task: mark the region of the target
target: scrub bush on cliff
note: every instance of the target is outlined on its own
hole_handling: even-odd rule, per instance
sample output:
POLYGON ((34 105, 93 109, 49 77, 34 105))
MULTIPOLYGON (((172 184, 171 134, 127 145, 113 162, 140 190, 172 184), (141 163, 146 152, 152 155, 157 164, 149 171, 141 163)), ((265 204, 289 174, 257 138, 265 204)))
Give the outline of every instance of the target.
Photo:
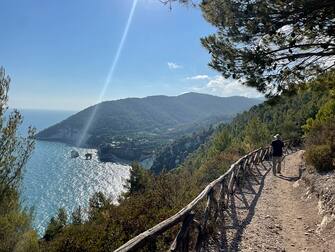
POLYGON ((18 128, 22 122, 22 116, 16 109, 9 114, 7 105, 8 99, 8 92, 11 80, 6 74, 4 68, 0 67, 0 251, 38 251, 38 245, 37 236, 31 227, 31 214, 27 211, 23 210, 20 205, 19 193, 18 193, 24 167, 31 154, 34 147, 34 136, 35 130, 31 128, 28 131, 28 137, 24 138, 17 135, 18 128))

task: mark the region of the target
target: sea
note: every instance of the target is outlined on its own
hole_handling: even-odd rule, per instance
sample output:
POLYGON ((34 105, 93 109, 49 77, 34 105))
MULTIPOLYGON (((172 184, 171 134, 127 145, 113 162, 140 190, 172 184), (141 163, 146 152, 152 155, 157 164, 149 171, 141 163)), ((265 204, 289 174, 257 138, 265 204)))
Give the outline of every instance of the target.
MULTIPOLYGON (((80 206, 86 215, 90 197, 96 192, 102 192, 116 203, 119 197, 125 190, 126 182, 130 175, 130 166, 122 164, 108 162, 104 163, 98 160, 96 150, 73 147, 62 143, 42 141, 36 141, 36 147, 25 167, 20 192, 21 202, 24 207, 33 210, 33 226, 41 237, 43 235, 51 217, 55 215, 59 208, 65 208, 68 214, 69 218, 74 209, 80 206), (77 150, 80 156, 77 158, 71 158, 69 153, 73 150, 77 150), (92 160, 85 160, 84 156, 87 152, 93 154, 92 160)), ((20 110, 25 120, 20 128, 20 134, 24 136, 28 126, 31 125, 41 130, 63 120, 75 112, 68 111, 26 110, 20 110)))

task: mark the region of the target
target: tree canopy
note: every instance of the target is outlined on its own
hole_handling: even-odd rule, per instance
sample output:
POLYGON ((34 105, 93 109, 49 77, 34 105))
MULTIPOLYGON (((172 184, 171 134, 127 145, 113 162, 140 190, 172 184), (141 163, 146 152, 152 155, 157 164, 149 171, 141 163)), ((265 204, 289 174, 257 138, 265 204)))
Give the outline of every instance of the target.
POLYGON ((283 91, 292 90, 296 83, 301 83, 335 66, 335 0, 239 0, 203 0, 200 5, 205 19, 219 29, 216 33, 201 39, 202 44, 207 48, 212 57, 209 65, 221 73, 226 78, 238 79, 247 86, 253 87, 269 96, 277 95, 283 91))
POLYGON ((0 67, 0 251, 38 251, 38 241, 36 232, 31 228, 31 213, 22 209, 19 196, 19 191, 22 174, 25 165, 34 147, 34 135, 35 131, 33 128, 29 128, 26 139, 18 134, 18 129, 22 121, 22 115, 16 110, 9 112, 7 107, 8 97, 8 92, 10 84, 10 78, 6 74, 4 68, 0 67))
POLYGON ((7 105, 8 99, 8 94, 10 82, 10 77, 6 76, 4 68, 0 67, 0 148, 0 201, 6 196, 6 192, 11 189, 17 190, 20 183, 23 168, 29 158, 34 146, 35 141, 34 140, 35 128, 28 128, 28 136, 24 138, 17 135, 18 128, 22 122, 22 115, 16 110, 12 111, 6 120, 6 113, 8 109, 7 105))

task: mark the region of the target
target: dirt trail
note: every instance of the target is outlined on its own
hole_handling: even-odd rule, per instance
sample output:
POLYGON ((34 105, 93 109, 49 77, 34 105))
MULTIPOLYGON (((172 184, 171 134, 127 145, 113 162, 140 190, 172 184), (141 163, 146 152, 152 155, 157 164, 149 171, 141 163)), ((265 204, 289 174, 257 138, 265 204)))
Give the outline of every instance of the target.
POLYGON ((334 231, 329 231, 327 235, 324 233, 320 234, 317 230, 322 218, 319 214, 318 204, 319 200, 314 194, 306 193, 309 189, 300 177, 302 169, 305 167, 303 159, 303 151, 298 151, 286 156, 282 164, 282 175, 273 176, 271 168, 271 162, 266 161, 252 168, 242 188, 237 187, 234 194, 229 201, 228 207, 220 211, 217 219, 212 223, 213 231, 209 236, 205 245, 202 251, 236 251, 257 252, 272 251, 289 252, 293 251, 326 252, 335 252, 335 244, 334 231))
POLYGON ((321 221, 318 214, 317 199, 310 196, 305 198, 304 188, 299 180, 299 173, 303 165, 303 151, 299 151, 289 155, 284 160, 282 170, 282 175, 274 176, 270 170, 265 177, 263 189, 254 210, 255 213, 250 222, 245 228, 241 237, 238 250, 243 251, 319 251, 335 251, 334 247, 330 248, 316 232, 317 226, 321 221))

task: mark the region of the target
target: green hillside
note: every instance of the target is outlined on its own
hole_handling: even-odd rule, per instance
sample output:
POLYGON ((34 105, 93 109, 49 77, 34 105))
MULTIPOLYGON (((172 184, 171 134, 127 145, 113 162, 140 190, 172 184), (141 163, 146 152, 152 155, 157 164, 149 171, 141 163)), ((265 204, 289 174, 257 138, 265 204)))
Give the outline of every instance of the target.
POLYGON ((260 103, 260 100, 243 97, 220 97, 209 95, 194 93, 188 93, 178 96, 152 96, 144 98, 129 98, 120 100, 104 102, 88 108, 70 117, 65 120, 38 133, 36 138, 40 140, 57 141, 75 145, 97 148, 102 144, 109 143, 106 148, 104 144, 103 151, 99 151, 101 160, 108 161, 112 161, 118 158, 129 160, 143 160, 149 158, 155 150, 159 149, 163 145, 186 134, 188 134, 218 122, 229 121, 232 117, 238 113, 248 109, 254 105, 260 103), (93 113, 95 113, 92 123, 85 133, 85 128, 93 113))
POLYGON ((198 132, 194 132, 190 135, 185 135, 182 137, 177 139, 173 142, 165 146, 156 154, 152 164, 151 169, 154 173, 158 174, 163 170, 168 171, 175 168, 180 164, 184 162, 188 155, 196 150, 201 145, 207 142, 210 138, 214 131, 212 127, 206 130, 204 129, 198 132))
POLYGON ((187 93, 176 97, 160 96, 154 96, 143 98, 129 98, 120 100, 104 102, 86 109, 49 128, 42 131, 37 134, 37 138, 43 140, 55 140, 76 143, 76 136, 82 131, 90 116, 93 110, 97 108, 97 112, 87 134, 96 137, 100 136, 105 137, 112 135, 146 131, 151 132, 170 130, 216 116, 221 116, 229 117, 234 115, 239 112, 243 111, 260 102, 259 100, 242 97, 229 97, 225 98, 202 94, 192 93, 187 93), (70 135, 70 139, 65 137, 70 135))

